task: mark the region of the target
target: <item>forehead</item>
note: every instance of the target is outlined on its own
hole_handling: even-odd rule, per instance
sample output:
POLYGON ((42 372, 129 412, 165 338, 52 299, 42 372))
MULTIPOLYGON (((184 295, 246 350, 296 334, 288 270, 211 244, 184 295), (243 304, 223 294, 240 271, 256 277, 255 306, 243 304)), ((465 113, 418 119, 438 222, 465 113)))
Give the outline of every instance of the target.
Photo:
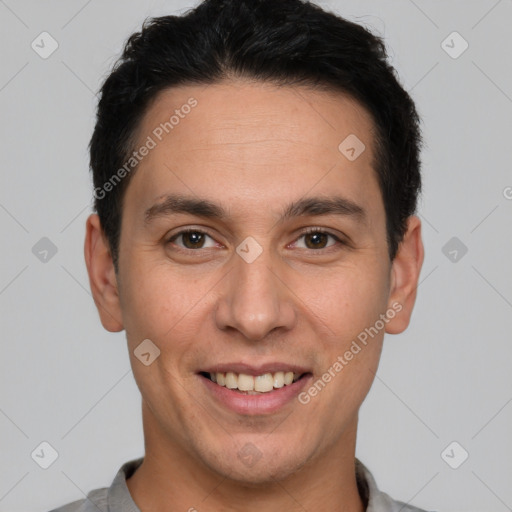
POLYGON ((348 197, 358 188, 367 188, 369 195, 377 183, 373 165, 374 125, 370 115, 357 101, 340 93, 315 90, 304 87, 278 86, 266 83, 237 80, 208 85, 181 86, 160 92, 149 106, 139 128, 136 148, 145 144, 153 146, 140 162, 127 192, 145 201, 153 200, 177 188, 202 197, 223 194, 255 205, 263 196, 269 201, 278 200, 283 194, 300 196, 315 188, 315 192, 327 192, 344 184, 348 197))
POLYGON ((182 121, 188 117, 194 119, 201 118, 202 127, 198 143, 207 140, 211 143, 236 142, 254 142, 255 136, 268 134, 269 129, 278 130, 285 137, 299 144, 310 139, 310 134, 322 135, 327 145, 337 141, 341 135, 352 130, 358 131, 365 138, 373 132, 374 125, 369 113, 358 101, 341 92, 319 90, 303 86, 278 86, 271 83, 238 79, 207 85, 190 85, 166 89, 158 93, 148 107, 138 131, 139 138, 152 133, 158 139, 171 134, 178 144, 183 137, 189 139, 190 129, 197 131, 199 127, 182 121))

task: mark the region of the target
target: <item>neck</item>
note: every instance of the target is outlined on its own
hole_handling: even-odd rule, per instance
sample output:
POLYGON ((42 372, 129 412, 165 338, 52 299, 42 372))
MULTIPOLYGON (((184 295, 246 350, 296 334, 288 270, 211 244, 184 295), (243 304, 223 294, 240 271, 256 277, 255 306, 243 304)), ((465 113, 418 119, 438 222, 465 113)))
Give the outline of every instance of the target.
POLYGON ((315 510, 326 510, 338 512, 363 512, 365 508, 358 491, 355 470, 355 449, 357 418, 342 432, 337 443, 324 453, 315 454, 297 471, 278 481, 273 479, 263 484, 254 485, 232 480, 227 476, 216 473, 163 433, 148 408, 143 406, 143 416, 146 453, 142 464, 127 482, 131 496, 141 511, 156 510, 163 512, 176 512, 180 511, 199 512, 206 510, 213 512, 233 512, 243 510, 247 512, 271 512, 315 510))

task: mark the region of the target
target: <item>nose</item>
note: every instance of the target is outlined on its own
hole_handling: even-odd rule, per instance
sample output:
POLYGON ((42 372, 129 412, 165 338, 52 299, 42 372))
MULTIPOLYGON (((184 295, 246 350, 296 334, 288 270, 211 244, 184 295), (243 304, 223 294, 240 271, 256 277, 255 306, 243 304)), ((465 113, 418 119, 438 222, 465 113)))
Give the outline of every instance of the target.
POLYGON ((286 282, 286 269, 274 270, 271 265, 271 259, 268 251, 264 251, 255 261, 248 263, 238 256, 234 255, 233 269, 229 272, 226 280, 224 280, 215 313, 216 324, 218 328, 225 331, 234 329, 239 332, 247 339, 253 341, 260 341, 265 339, 271 332, 280 330, 287 331, 293 328, 297 319, 296 309, 293 302, 293 294, 286 282))

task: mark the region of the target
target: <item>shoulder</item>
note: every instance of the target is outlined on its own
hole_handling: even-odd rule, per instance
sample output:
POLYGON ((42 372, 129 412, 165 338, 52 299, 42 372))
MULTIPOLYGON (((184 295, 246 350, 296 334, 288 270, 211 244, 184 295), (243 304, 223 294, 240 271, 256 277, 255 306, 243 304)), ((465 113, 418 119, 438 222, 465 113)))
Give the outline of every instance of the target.
POLYGON ((363 497, 367 504, 366 512, 428 512, 424 510, 393 499, 387 494, 379 489, 372 474, 362 462, 356 459, 356 474, 360 493, 363 497))
POLYGON ((100 488, 93 490, 88 493, 86 498, 64 505, 49 512, 112 512, 122 510, 128 510, 131 512, 140 512, 130 495, 126 481, 140 465, 144 458, 139 458, 124 463, 118 471, 110 487, 100 488))
POLYGON ((55 509, 49 512, 108 512, 108 488, 94 489, 88 493, 87 498, 72 502, 55 509))
POLYGON ((374 507, 376 511, 402 512, 428 512, 428 511, 416 507, 402 502, 394 500, 386 494, 381 492, 379 497, 380 499, 375 502, 374 507))

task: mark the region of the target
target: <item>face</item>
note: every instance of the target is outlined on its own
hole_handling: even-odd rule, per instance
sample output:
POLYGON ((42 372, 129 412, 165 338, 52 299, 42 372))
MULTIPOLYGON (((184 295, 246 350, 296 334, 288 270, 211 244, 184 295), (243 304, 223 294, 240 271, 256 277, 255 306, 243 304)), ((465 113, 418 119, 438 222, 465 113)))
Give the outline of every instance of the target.
MULTIPOLYGON (((421 264, 416 241, 415 267, 401 266, 400 254, 392 265, 388 255, 384 207, 373 164, 373 124, 367 112, 354 101, 340 94, 238 81, 168 90, 158 96, 148 110, 138 132, 139 147, 149 146, 129 184, 124 198, 118 273, 106 272, 114 291, 100 309, 104 325, 111 330, 125 328, 134 375, 143 397, 146 443, 157 442, 161 450, 178 453, 215 473, 242 482, 256 483, 286 476, 354 443, 358 409, 370 387, 378 364, 384 331, 398 332, 405 327, 410 313, 412 288, 421 264), (151 340, 146 358, 145 365, 134 355, 143 340, 151 340)), ((95 291, 97 302, 104 301, 105 291, 95 291)))

